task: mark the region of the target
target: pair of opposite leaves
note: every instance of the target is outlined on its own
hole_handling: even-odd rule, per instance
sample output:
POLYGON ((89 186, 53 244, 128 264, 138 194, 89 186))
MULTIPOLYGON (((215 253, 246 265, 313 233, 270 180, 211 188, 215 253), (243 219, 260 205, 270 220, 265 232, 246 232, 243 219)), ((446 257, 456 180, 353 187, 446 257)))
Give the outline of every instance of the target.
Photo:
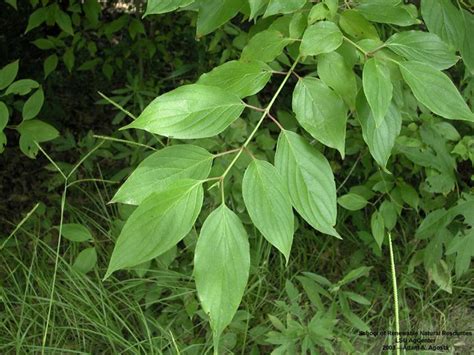
MULTIPOLYGON (((112 201, 139 205, 127 221, 118 240, 107 274, 124 267, 131 267, 160 255, 179 242, 190 230, 194 224, 201 209, 203 197, 202 184, 209 174, 214 156, 202 148, 191 145, 176 145, 165 148, 145 159, 118 191, 112 201), (173 223, 179 219, 181 223, 173 223)), ((243 182, 243 197, 251 219, 268 241, 284 254, 287 260, 290 252, 294 231, 292 207, 296 209, 308 223, 321 232, 339 237, 333 227, 336 220, 336 192, 334 178, 329 164, 325 157, 298 135, 289 131, 283 131, 279 138, 275 159, 275 167, 266 161, 254 160, 246 170, 243 182)))
MULTIPOLYGON (((116 194, 114 201, 140 204, 124 225, 115 247, 106 276, 119 269, 136 265, 161 255, 175 245, 190 232, 201 210, 203 199, 203 181, 209 174, 214 156, 202 148, 191 145, 176 145, 165 148, 145 159, 116 194)), ((254 224, 268 241, 284 254, 287 261, 293 239, 294 226, 292 206, 315 228, 329 234, 338 236, 333 227, 336 220, 336 193, 334 179, 330 166, 325 157, 296 133, 283 131, 279 138, 275 160, 276 167, 265 161, 255 160, 248 166, 243 179, 243 198, 250 216, 254 224)), ((250 254, 247 233, 238 216, 223 204, 205 219, 196 246, 194 261, 194 273, 197 290, 204 311, 209 314, 215 342, 232 319, 239 306, 248 280, 250 265, 250 254)))

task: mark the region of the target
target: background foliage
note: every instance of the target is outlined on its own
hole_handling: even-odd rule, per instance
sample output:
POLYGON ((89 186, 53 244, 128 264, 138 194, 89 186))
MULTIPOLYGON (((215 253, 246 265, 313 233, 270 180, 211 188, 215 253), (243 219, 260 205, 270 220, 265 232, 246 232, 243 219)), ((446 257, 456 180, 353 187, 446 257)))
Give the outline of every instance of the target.
MULTIPOLYGON (((395 329, 387 233, 393 240, 399 289, 401 330, 469 330, 474 323, 471 257, 474 253, 472 178, 474 150, 472 103, 474 63, 472 2, 466 1, 356 1, 202 0, 148 1, 8 1, 0 2, 0 45, 0 188, 2 200, 0 207, 0 351, 5 352, 80 352, 207 353, 334 353, 373 352, 395 339, 362 337, 361 331, 395 329), (118 235, 136 236, 155 226, 137 217, 139 210, 176 196, 187 197, 160 225, 162 235, 182 234, 182 238, 161 243, 153 250, 136 250, 133 240, 119 251, 118 235), (214 124, 194 131, 175 123, 171 128, 155 124, 153 110, 167 100, 178 111, 190 96, 204 109, 217 104, 221 107, 214 124), (206 302, 222 275, 213 275, 216 268, 229 275, 225 307, 206 302), (220 259, 215 236, 224 235, 238 271, 233 272, 228 259, 220 259), (298 185, 286 184, 292 171, 302 170, 298 185), (206 181, 202 186, 181 178, 203 179, 222 176, 226 179, 206 181), (190 196, 203 203, 187 214, 190 196), (146 199, 150 193, 170 185, 153 200, 146 199), (303 188, 312 201, 296 198, 303 188), (184 172, 168 176, 163 166, 184 172), (213 320, 216 309, 223 314, 213 320), (190 158, 198 164, 189 168, 190 158)), ((472 350, 472 337, 447 339, 453 352, 472 350)))

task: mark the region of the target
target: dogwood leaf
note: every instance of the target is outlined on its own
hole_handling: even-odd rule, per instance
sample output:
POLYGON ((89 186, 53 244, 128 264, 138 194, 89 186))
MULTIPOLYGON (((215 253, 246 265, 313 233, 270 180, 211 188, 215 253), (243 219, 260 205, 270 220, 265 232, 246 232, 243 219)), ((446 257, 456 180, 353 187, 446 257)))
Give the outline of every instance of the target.
POLYGON ((279 171, 288 189, 291 199, 293 205, 300 215, 314 228, 323 233, 341 238, 334 228, 336 222, 337 210, 336 190, 334 177, 328 161, 323 155, 308 143, 300 136, 294 132, 283 130, 279 136, 275 158, 275 166, 279 171))
POLYGON ((288 262, 290 252, 293 239, 294 223, 294 218, 289 193, 279 173, 274 166, 265 161, 259 160, 253 160, 249 165, 244 175, 242 186, 245 205, 252 221, 268 242, 274 246, 284 255, 287 262, 288 262))
POLYGON ((136 120, 121 129, 138 128, 153 133, 173 138, 184 139, 190 139, 210 137, 219 134, 238 118, 244 108, 244 104, 237 95, 217 87, 198 84, 193 84, 180 87, 158 97, 150 103, 136 120))
POLYGON ((208 216, 203 225, 196 246, 194 261, 194 273, 197 291, 204 312, 209 315, 213 336, 215 349, 218 348, 219 339, 224 329, 229 325, 239 306, 249 277, 250 259, 249 245, 246 231, 237 215, 223 204, 208 216))

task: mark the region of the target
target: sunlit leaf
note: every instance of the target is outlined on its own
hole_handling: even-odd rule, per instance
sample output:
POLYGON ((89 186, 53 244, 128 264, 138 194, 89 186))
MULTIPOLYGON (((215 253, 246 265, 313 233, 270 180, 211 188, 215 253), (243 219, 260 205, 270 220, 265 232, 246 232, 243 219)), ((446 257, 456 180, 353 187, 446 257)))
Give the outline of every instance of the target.
POLYGON ((199 84, 219 87, 242 98, 256 94, 267 84, 271 77, 271 68, 270 68, 262 62, 251 62, 231 61, 215 68, 208 73, 202 75, 197 82, 199 84))
POLYGON ((200 37, 208 34, 212 32, 234 17, 243 6, 243 2, 240 0, 199 0, 199 12, 197 22, 197 36, 200 37))
POLYGON ((22 112, 23 120, 29 120, 37 116, 41 109, 43 105, 44 99, 44 95, 43 91, 40 87, 33 95, 31 95, 25 103, 22 112))
POLYGON ((204 149, 193 145, 175 145, 162 149, 157 152, 152 154, 142 161, 113 197, 112 202, 118 202, 136 205, 139 204, 152 193, 165 189, 171 184, 180 179, 191 178, 197 180, 204 179, 208 177, 212 164, 213 156, 204 149))
POLYGON ((343 157, 344 155, 345 140, 346 132, 347 108, 343 100, 337 95, 325 84, 321 80, 311 77, 306 77, 298 81, 293 94, 292 107, 298 121, 304 129, 320 142, 330 147, 338 150, 343 157))
POLYGON ((109 276, 116 270, 135 266, 159 256, 175 245, 188 234, 196 220, 201 209, 203 198, 203 191, 201 182, 188 179, 176 181, 163 190, 152 194, 142 202, 127 220, 115 245, 105 278, 109 276))
POLYGON ((343 43, 343 36, 337 25, 335 23, 328 21, 321 21, 307 28, 303 36, 300 49, 301 55, 315 55, 332 52, 338 48, 343 43))
MULTIPOLYGON (((61 228, 61 233, 64 238, 71 241, 76 242, 84 242, 92 240, 92 236, 90 232, 87 228, 80 224, 71 223, 69 224, 63 224, 61 228)), ((58 225, 57 229, 59 230, 60 228, 58 225)))
POLYGON ((435 34, 419 31, 407 31, 405 32, 396 33, 389 38, 386 43, 387 47, 393 51, 409 60, 417 61, 426 63, 436 68, 441 70, 449 68, 455 64, 458 60, 458 58, 445 42, 444 42, 435 34))
POLYGON ((150 103, 136 120, 123 128, 138 128, 153 133, 173 138, 184 139, 189 139, 210 137, 219 134, 238 118, 244 108, 244 104, 237 95, 228 92, 218 87, 195 84, 180 87, 158 97, 150 103))
POLYGON ((400 62, 399 66, 404 79, 408 84, 417 100, 433 112, 447 119, 459 120, 474 121, 474 115, 467 105, 459 92, 447 75, 429 65, 420 62, 410 61, 405 62, 400 62))
POLYGON ((274 60, 277 56, 281 54, 283 50, 292 40, 287 38, 279 31, 269 29, 258 33, 253 36, 242 51, 241 58, 242 61, 257 61, 270 62, 274 60))
POLYGON ((390 103, 392 98, 393 86, 391 82, 390 73, 389 69, 384 62, 379 60, 376 58, 370 58, 365 64, 363 70, 363 89, 374 118, 377 127, 381 125, 388 111, 390 103))
POLYGON ((223 204, 207 217, 202 227, 196 247, 194 261, 194 273, 197 291, 204 312, 209 316, 214 339, 215 348, 217 349, 220 337, 224 329, 229 325, 237 310, 242 299, 249 275, 250 261, 249 245, 246 232, 237 215, 223 204))
POLYGON ((160 14, 164 13, 171 12, 177 9, 188 5, 194 2, 194 0, 148 0, 146 10, 144 16, 155 14, 160 14))
POLYGON ((243 196, 247 210, 254 224, 269 243, 276 247, 285 257, 286 261, 288 261, 293 239, 294 223, 294 218, 289 193, 279 173, 274 166, 265 161, 259 160, 255 160, 248 166, 243 179, 243 196))
POLYGON ((275 160, 275 164, 287 186, 291 199, 293 205, 300 215, 314 228, 323 233, 341 238, 334 228, 336 221, 337 210, 336 191, 334 177, 328 161, 323 155, 308 143, 300 136, 293 132, 284 130, 279 136, 275 160))

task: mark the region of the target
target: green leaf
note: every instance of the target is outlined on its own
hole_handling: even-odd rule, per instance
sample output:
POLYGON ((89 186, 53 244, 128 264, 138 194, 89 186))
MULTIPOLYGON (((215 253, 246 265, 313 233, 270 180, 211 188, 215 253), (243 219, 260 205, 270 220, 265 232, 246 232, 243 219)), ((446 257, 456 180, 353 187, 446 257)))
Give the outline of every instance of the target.
POLYGON ((346 132, 347 109, 342 99, 320 80, 312 77, 306 77, 298 81, 293 94, 292 107, 298 121, 304 129, 310 133, 317 140, 326 145, 339 151, 342 157, 344 157, 345 138, 346 132))
POLYGON ((342 55, 336 52, 333 52, 325 54, 321 54, 318 59, 318 75, 322 81, 336 92, 346 103, 351 108, 355 108, 355 101, 357 93, 357 86, 356 77, 353 71, 347 65, 342 55))
POLYGON ((270 0, 267 8, 263 17, 267 17, 272 16, 278 14, 287 14, 292 13, 300 9, 306 4, 306 0, 270 0))
MULTIPOLYGON (((75 242, 84 242, 92 240, 92 236, 90 232, 87 228, 80 224, 76 224, 72 223, 70 224, 64 224, 63 223, 61 232, 62 236, 68 240, 75 242)), ((59 229, 59 227, 55 228, 59 229)))
POLYGON ((5 0, 5 2, 11 6, 16 10, 17 10, 17 0, 5 0))
POLYGON ((450 255, 456 252, 456 259, 455 272, 458 279, 469 270, 470 265, 472 256, 474 256, 474 230, 470 228, 469 233, 463 236, 459 234, 450 242, 447 246, 445 254, 450 255))
POLYGON ((219 339, 223 331, 231 321, 237 310, 242 299, 249 276, 250 262, 250 255, 247 234, 237 215, 223 204, 207 217, 203 225, 196 246, 194 261, 194 273, 197 291, 204 312, 209 316, 214 339, 214 348, 218 348, 219 339))
POLYGON ((188 5, 194 2, 194 0, 148 0, 146 9, 144 17, 149 15, 156 14, 161 14, 173 11, 177 9, 188 5))
POLYGON ((172 91, 158 97, 150 103, 136 120, 121 129, 135 128, 142 129, 146 131, 168 137, 180 139, 189 139, 210 137, 219 134, 238 118, 245 106, 238 96, 217 87, 194 84, 182 86, 172 91))
POLYGON ((402 124, 402 118, 400 113, 396 106, 392 103, 389 107, 389 109, 385 118, 379 126, 377 126, 367 102, 363 94, 359 94, 357 102, 357 117, 361 125, 363 138, 366 143, 373 158, 381 167, 385 169, 395 143, 396 139, 400 133, 402 124))
POLYGON ((0 132, 0 153, 4 153, 3 152, 7 143, 7 139, 5 133, 1 131, 0 132))
POLYGON ((85 274, 93 270, 97 263, 97 253, 95 247, 90 247, 81 251, 73 263, 72 268, 81 273, 85 274))
POLYGON ((365 64, 363 70, 363 89, 374 118, 377 128, 381 125, 388 111, 392 97, 393 87, 390 76, 390 71, 386 64, 376 58, 370 58, 365 64))
POLYGON ((98 1, 99 0, 85 0, 83 4, 83 10, 85 15, 87 19, 93 26, 97 25, 99 21, 99 17, 101 10, 101 6, 98 1))
POLYGON ((325 19, 330 16, 329 15, 329 10, 325 4, 321 2, 314 5, 311 9, 308 15, 308 24, 311 25, 318 21, 320 21, 325 19))
POLYGON ((25 33, 26 33, 39 26, 48 19, 48 12, 49 12, 47 7, 41 7, 36 10, 29 16, 27 28, 26 27, 25 33))
POLYGON ((9 112, 8 108, 5 103, 0 101, 0 133, 5 128, 9 120, 9 112))
POLYGON ((470 236, 469 235, 463 236, 459 234, 452 239, 450 243, 446 245, 446 248, 445 255, 450 255, 459 252, 463 249, 464 249, 470 236))
POLYGON ((40 38, 32 42, 37 48, 44 50, 55 48, 55 45, 51 40, 43 38, 40 38))
POLYGON ((426 239, 434 235, 441 229, 445 227, 449 224, 451 220, 448 212, 444 208, 440 208, 431 212, 424 218, 419 226, 416 231, 415 236, 416 238, 421 240, 426 239))
POLYGON ((362 196, 358 194, 354 193, 349 193, 339 197, 336 201, 344 208, 351 211, 354 211, 362 209, 367 205, 368 201, 362 196))
POLYGON ((245 205, 252 221, 268 242, 277 248, 285 257, 287 264, 293 240, 294 224, 294 217, 289 194, 281 176, 274 166, 267 162, 262 160, 253 160, 249 165, 243 177, 242 189, 245 205))
POLYGON ((336 14, 338 10, 339 4, 339 0, 323 0, 323 2, 330 12, 331 17, 334 17, 336 14))
POLYGON ((384 221, 382 215, 377 211, 376 211, 372 214, 371 219, 371 233, 380 249, 384 240, 385 232, 384 221))
POLYGON ((63 61, 67 68, 69 72, 72 72, 72 70, 74 66, 75 61, 75 57, 74 53, 73 48, 70 47, 65 50, 63 57, 63 61))
POLYGON ((188 234, 195 222, 201 209, 203 200, 203 190, 201 182, 189 179, 184 179, 176 181, 163 190, 152 194, 138 206, 127 220, 115 245, 105 278, 109 277, 115 270, 135 266, 159 256, 175 245, 188 234))
POLYGON ((428 270, 431 268, 442 259, 443 249, 443 240, 447 238, 451 238, 450 232, 444 228, 438 231, 433 238, 431 238, 426 246, 423 251, 423 263, 426 270, 428 270))
POLYGON ((371 305, 371 301, 359 294, 348 291, 345 291, 344 294, 346 296, 351 300, 362 305, 366 305, 367 306, 371 305))
POLYGON ((291 199, 293 205, 300 215, 314 228, 323 233, 341 238, 334 228, 336 222, 337 208, 335 181, 330 165, 326 158, 300 136, 290 131, 283 130, 279 136, 275 158, 275 164, 281 175, 288 189, 291 199))
POLYGON ((357 8, 357 9, 367 20, 380 23, 393 24, 400 26, 410 26, 419 23, 417 19, 418 11, 414 4, 405 5, 401 0, 361 0, 357 8))
POLYGON ((138 34, 146 34, 146 31, 144 25, 140 20, 136 19, 132 19, 129 25, 128 30, 129 33, 131 38, 134 40, 138 34))
POLYGON ((449 209, 449 222, 457 216, 460 215, 464 217, 463 223, 471 227, 471 231, 474 231, 474 196, 471 194, 465 194, 464 199, 460 199, 455 206, 449 209))
POLYGON ((58 62, 58 56, 55 54, 49 55, 46 59, 43 64, 44 76, 45 79, 49 76, 51 72, 52 72, 56 69, 58 62))
POLYGON ((474 115, 469 108, 458 91, 456 87, 448 77, 440 71, 430 66, 419 62, 409 61, 407 62, 400 62, 399 66, 404 79, 408 84, 417 100, 433 112, 447 119, 474 121, 474 115))
POLYGON ((414 187, 404 182, 400 184, 400 191, 403 201, 411 207, 417 210, 419 205, 420 199, 418 193, 414 187))
POLYGON ((352 282, 362 277, 367 277, 369 274, 372 267, 362 266, 348 272, 337 284, 340 287, 347 284, 352 282))
POLYGON ((456 7, 452 4, 451 0, 421 0, 421 13, 424 21, 429 31, 439 36, 444 41, 450 45, 452 49, 459 49, 463 43, 464 33, 463 21, 461 21, 462 15, 456 7))
POLYGON ((40 87, 33 95, 31 95, 25 103, 22 112, 23 120, 29 120, 37 116, 39 113, 43 105, 44 99, 44 95, 43 91, 40 87))
POLYGON ((102 72, 110 81, 112 77, 114 72, 114 69, 111 64, 107 63, 104 63, 102 67, 102 72))
POLYGON ((77 70, 80 71, 89 71, 93 69, 99 64, 100 64, 101 59, 97 58, 93 59, 92 59, 85 62, 80 65, 77 70))
POLYGON ((308 55, 315 55, 332 52, 338 48, 343 43, 343 36, 337 25, 329 21, 322 21, 308 27, 303 35, 300 50, 301 55, 307 56, 308 55))
POLYGON ((0 90, 2 90, 9 86, 14 80, 16 77, 18 72, 19 66, 19 60, 10 63, 4 66, 0 71, 0 90))
POLYGON ((130 15, 123 15, 118 18, 110 22, 104 23, 103 26, 103 30, 105 35, 111 40, 113 34, 121 30, 128 25, 130 19, 130 15))
POLYGON ((366 39, 371 39, 378 40, 379 38, 377 31, 374 25, 365 19, 359 12, 355 10, 350 9, 345 11, 340 15, 339 24, 342 30, 350 36, 357 40, 366 39))
POLYGON ((451 294, 452 292, 452 282, 451 273, 448 266, 444 260, 439 260, 439 262, 433 266, 430 273, 433 280, 441 289, 451 294))
POLYGON ((39 85, 36 81, 29 79, 21 79, 12 83, 7 89, 4 95, 14 94, 21 95, 27 95, 31 90, 39 87, 39 85))
POLYGON ((227 22, 235 16, 243 6, 243 2, 240 0, 199 0, 199 12, 197 22, 197 36, 200 37, 209 34, 227 22))
POLYGON ((404 57, 409 60, 427 63, 437 69, 443 70, 452 67, 458 60, 458 58, 445 42, 442 41, 437 35, 430 33, 418 31, 407 31, 393 34, 387 41, 385 45, 397 54, 404 57))
POLYGON ((297 276, 298 281, 300 281, 307 296, 311 303, 319 310, 324 310, 324 306, 322 302, 321 298, 319 294, 320 292, 318 291, 322 288, 315 281, 307 277, 301 276, 297 276))
POLYGON ((371 329, 367 323, 365 322, 358 316, 354 313, 352 311, 348 310, 348 312, 343 313, 344 317, 357 329, 363 332, 367 332, 371 330, 371 329))
POLYGON ((38 120, 32 120, 28 121, 24 121, 19 125, 18 125, 17 129, 21 135, 30 135, 35 141, 40 142, 45 142, 53 139, 57 137, 59 133, 54 127, 42 121, 38 120))
POLYGON ((237 95, 241 98, 253 95, 262 90, 270 79, 272 74, 270 68, 262 62, 258 62, 254 61, 250 62, 230 61, 215 68, 211 71, 202 75, 198 80, 197 84, 220 87, 226 91, 237 95))
POLYGON ((295 39, 296 39, 300 38, 303 34, 307 26, 307 15, 304 13, 300 12, 296 12, 293 16, 292 14, 291 20, 289 24, 289 37, 295 39))
POLYGON ((379 213, 382 217, 383 219, 385 228, 389 231, 390 231, 395 227, 398 217, 397 209, 394 203, 391 202, 387 200, 386 200, 380 205, 379 209, 379 213))
POLYGON ((111 202, 117 202, 129 204, 138 205, 150 195, 155 192, 165 189, 171 184, 180 179, 190 178, 198 180, 207 178, 211 169, 213 157, 208 151, 203 148, 192 145, 174 145, 165 148, 149 156, 139 164, 139 165, 116 193, 111 202))
POLYGON ((293 41, 285 37, 281 32, 274 30, 265 30, 258 33, 252 37, 247 45, 243 48, 241 56, 241 61, 256 61, 271 62, 282 53, 283 49, 293 41))
POLYGON ((59 136, 59 132, 52 126, 44 122, 37 119, 32 120, 24 121, 16 128, 21 133, 19 144, 21 151, 30 158, 34 158, 38 151, 38 148, 35 143, 36 142, 40 143, 52 140, 59 136))
POLYGON ((250 13, 249 20, 253 20, 260 12, 263 8, 264 6, 268 4, 269 0, 248 0, 250 8, 250 13))
POLYGON ((60 27, 61 30, 71 35, 74 35, 74 31, 72 25, 71 18, 64 12, 58 9, 55 13, 55 20, 56 24, 60 27))
POLYGON ((310 334, 320 341, 324 341, 329 340, 334 338, 334 332, 333 330, 338 320, 333 317, 329 312, 325 313, 321 312, 317 312, 316 314, 307 325, 310 334))
POLYGON ((471 13, 465 10, 462 11, 464 22, 464 28, 465 34, 464 38, 463 43, 460 49, 464 63, 469 68, 471 75, 474 75, 474 40, 473 42, 474 34, 474 14, 471 13))

